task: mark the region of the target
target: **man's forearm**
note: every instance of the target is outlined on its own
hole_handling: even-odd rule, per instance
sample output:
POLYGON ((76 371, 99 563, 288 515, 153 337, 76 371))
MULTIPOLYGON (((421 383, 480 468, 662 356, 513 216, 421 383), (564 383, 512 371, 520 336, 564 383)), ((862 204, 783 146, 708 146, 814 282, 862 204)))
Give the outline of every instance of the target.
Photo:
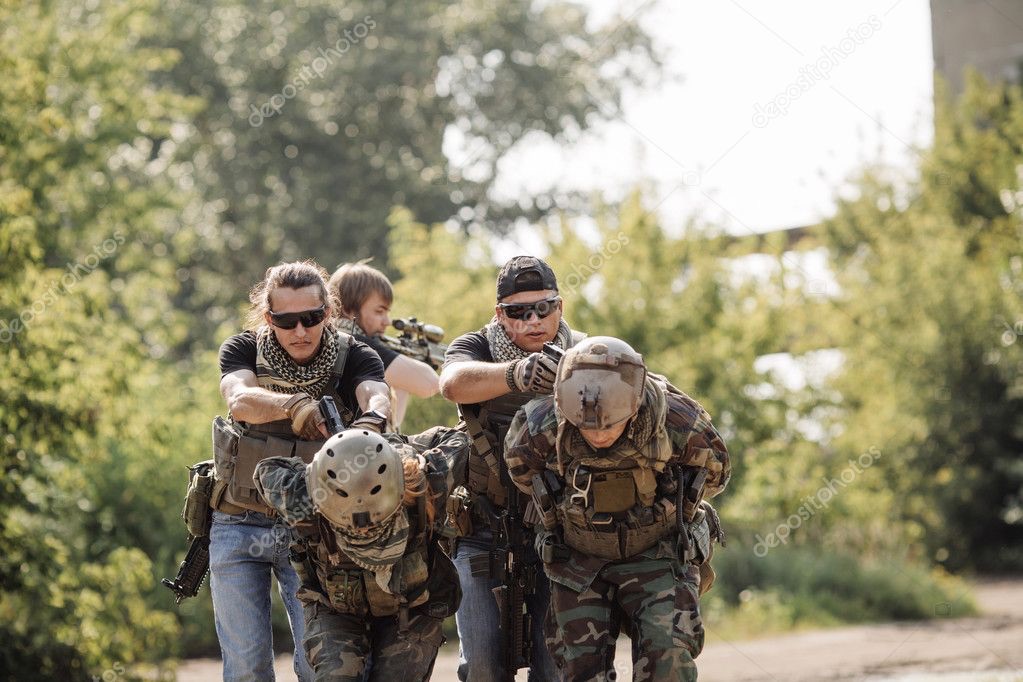
POLYGON ((262 388, 254 387, 249 387, 235 391, 231 397, 228 406, 232 416, 237 420, 255 424, 260 424, 289 418, 284 406, 293 396, 287 394, 275 393, 262 388))
POLYGON ((356 395, 360 408, 364 412, 375 411, 390 417, 391 409, 388 384, 377 381, 364 381, 357 386, 356 391, 356 395))
POLYGON ((441 390, 445 398, 450 401, 463 404, 477 403, 504 395, 510 392, 506 379, 506 374, 509 363, 492 363, 473 361, 466 361, 450 365, 443 370, 440 378, 441 390))

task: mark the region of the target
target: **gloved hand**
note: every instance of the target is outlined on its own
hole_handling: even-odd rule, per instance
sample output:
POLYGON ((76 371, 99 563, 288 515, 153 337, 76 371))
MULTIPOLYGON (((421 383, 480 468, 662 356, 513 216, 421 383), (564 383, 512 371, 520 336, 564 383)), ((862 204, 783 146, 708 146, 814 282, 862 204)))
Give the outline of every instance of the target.
POLYGON ((511 366, 515 369, 509 370, 509 388, 522 392, 549 394, 553 393, 554 382, 557 375, 558 362, 542 353, 537 352, 517 361, 511 366))
POLYGON ((325 423, 325 419, 321 413, 317 402, 312 397, 305 393, 297 393, 288 400, 283 406, 292 424, 292 430, 299 437, 308 440, 321 440, 325 438, 324 431, 321 431, 320 426, 325 423))
POLYGON ((349 425, 349 429, 363 429, 382 434, 385 430, 387 419, 385 415, 374 410, 363 413, 349 425))

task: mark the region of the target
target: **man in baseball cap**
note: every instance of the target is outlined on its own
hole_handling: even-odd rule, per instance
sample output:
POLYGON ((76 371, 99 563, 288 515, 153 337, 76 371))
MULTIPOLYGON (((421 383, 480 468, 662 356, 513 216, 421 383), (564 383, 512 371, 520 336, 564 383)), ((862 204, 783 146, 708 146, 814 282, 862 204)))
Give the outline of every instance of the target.
MULTIPOLYGON (((558 362, 542 353, 544 343, 552 342, 564 349, 572 346, 582 335, 572 331, 562 318, 563 308, 556 277, 549 265, 539 258, 524 255, 512 258, 501 268, 496 281, 497 302, 494 316, 484 328, 458 337, 449 346, 439 380, 444 397, 456 403, 473 445, 469 455, 468 492, 458 527, 468 530, 458 539, 453 556, 463 590, 463 602, 456 615, 460 642, 459 679, 473 682, 508 679, 506 670, 499 611, 491 589, 501 584, 491 576, 474 574, 470 564, 484 565, 494 542, 485 509, 503 512, 517 494, 502 483, 504 437, 518 408, 536 396, 552 394, 558 362)), ((542 626, 550 597, 550 587, 542 571, 536 571, 536 593, 526 598, 527 611, 532 615, 532 632, 524 633, 532 644, 529 680, 556 680, 556 672, 544 639, 542 626)), ((532 531, 524 530, 529 541, 524 543, 532 553, 532 531)), ((525 499, 520 500, 518 512, 524 511, 525 499)))

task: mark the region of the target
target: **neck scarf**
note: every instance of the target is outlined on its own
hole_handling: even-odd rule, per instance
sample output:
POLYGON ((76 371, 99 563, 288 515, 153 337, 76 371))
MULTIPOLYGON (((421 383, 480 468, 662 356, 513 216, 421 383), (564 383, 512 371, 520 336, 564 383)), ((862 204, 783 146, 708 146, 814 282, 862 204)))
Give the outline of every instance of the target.
POLYGON ((339 343, 335 332, 329 328, 324 329, 318 351, 312 362, 304 365, 298 364, 279 343, 271 328, 265 325, 256 330, 257 342, 256 373, 259 386, 273 392, 289 394, 305 392, 315 399, 319 399, 327 392, 339 351, 339 343))
MULTIPOLYGON (((503 326, 498 322, 496 315, 484 329, 494 361, 500 363, 521 359, 529 356, 532 352, 521 349, 511 340, 503 326)), ((559 327, 554 342, 562 348, 566 349, 571 346, 572 332, 563 319, 559 323, 559 327)))
POLYGON ((410 534, 410 524, 408 514, 404 506, 399 506, 395 513, 387 520, 378 525, 372 532, 366 535, 355 535, 335 527, 335 533, 339 548, 358 566, 373 573, 376 581, 383 591, 397 595, 402 581, 400 571, 396 574, 393 570, 399 559, 404 555, 410 534))

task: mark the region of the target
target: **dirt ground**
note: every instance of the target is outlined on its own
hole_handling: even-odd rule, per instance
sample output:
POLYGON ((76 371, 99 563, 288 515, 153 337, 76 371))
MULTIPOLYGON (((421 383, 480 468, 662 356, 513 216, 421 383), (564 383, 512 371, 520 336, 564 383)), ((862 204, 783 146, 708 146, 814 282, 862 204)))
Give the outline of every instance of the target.
MULTIPOLYGON (((872 682, 1023 682, 1023 579, 987 581, 976 586, 974 593, 982 615, 970 618, 956 618, 954 606, 935 604, 937 618, 929 621, 836 628, 744 641, 725 641, 715 636, 712 626, 708 628, 708 644, 698 660, 701 682, 719 682, 857 680, 872 682)), ((221 669, 218 659, 182 661, 178 677, 179 682, 214 682, 220 679, 221 669)), ((457 647, 448 645, 440 653, 432 680, 447 682, 456 680, 457 647)), ((615 667, 621 681, 631 679, 628 639, 618 643, 615 667)), ((277 680, 295 680, 288 656, 277 659, 277 680)), ((526 680, 523 670, 517 679, 526 680)))

